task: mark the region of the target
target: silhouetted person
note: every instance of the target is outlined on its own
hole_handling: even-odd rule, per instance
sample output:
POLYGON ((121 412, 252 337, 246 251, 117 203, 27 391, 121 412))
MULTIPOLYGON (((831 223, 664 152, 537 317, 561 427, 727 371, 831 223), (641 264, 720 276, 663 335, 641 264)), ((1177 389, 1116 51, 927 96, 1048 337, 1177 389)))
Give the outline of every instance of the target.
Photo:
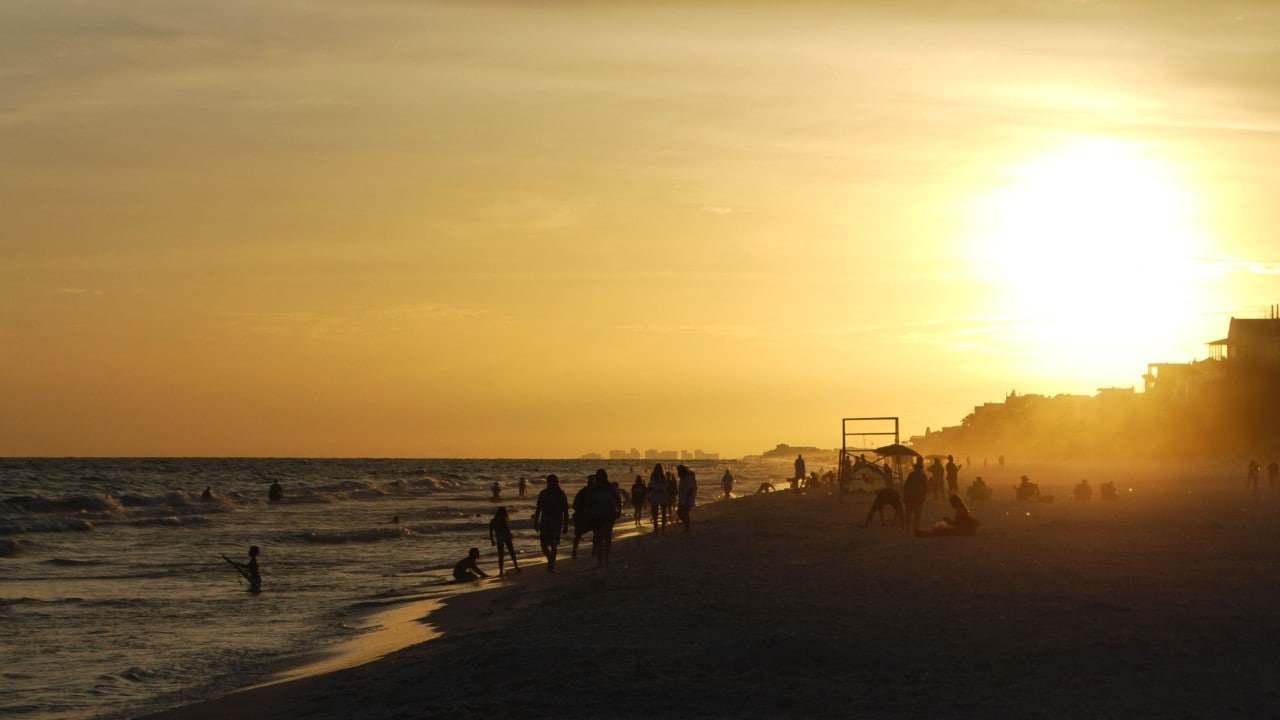
POLYGON ((806 478, 806 466, 802 455, 798 454, 797 458, 794 463, 793 489, 794 488, 798 487, 798 482, 806 478))
POLYGON ((518 485, 518 495, 525 498, 527 490, 527 479, 523 476, 519 478, 518 485))
POLYGON ((916 535, 922 537, 958 535, 974 535, 979 522, 972 516, 968 507, 958 495, 951 495, 949 501, 954 513, 954 517, 947 517, 940 520, 931 531, 925 532, 917 531, 916 535))
POLYGON ((569 505, 567 497, 559 485, 558 477, 554 474, 547 476, 547 487, 539 493, 533 517, 535 531, 539 533, 541 550, 547 560, 547 571, 553 573, 561 535, 568 532, 569 524, 569 505))
POLYGON ((608 481, 606 470, 602 468, 596 471, 594 484, 591 491, 591 504, 590 508, 591 518, 594 527, 593 548, 599 566, 608 565, 610 555, 613 529, 617 518, 621 516, 621 499, 616 485, 608 481))
POLYGON ((1073 492, 1074 498, 1078 501, 1086 501, 1092 498, 1093 491, 1087 480, 1088 479, 1082 479, 1080 483, 1075 487, 1073 492))
POLYGON ((582 537, 593 530, 591 515, 591 505, 592 489, 595 479, 594 474, 587 478, 587 484, 576 493, 573 503, 573 537, 571 555, 571 559, 576 559, 576 553, 582 537))
POLYGON ((726 469, 723 474, 721 483, 724 499, 730 499, 734 485, 734 480, 730 471, 726 469))
POLYGON ((758 489, 757 488, 756 494, 765 493, 770 493, 775 491, 776 489, 772 483, 765 481, 767 482, 762 482, 758 489))
POLYGON ((501 487, 498 481, 494 481, 491 486, 491 502, 501 502, 501 487))
POLYGON ((269 501, 275 502, 283 499, 283 489, 279 481, 275 480, 270 487, 268 494, 269 501))
POLYGON ((492 545, 496 545, 498 554, 499 577, 504 575, 504 551, 510 554, 514 570, 519 571, 518 563, 513 545, 512 533, 509 524, 509 515, 506 507, 499 507, 495 512, 494 516, 489 525, 489 535, 492 545))
POLYGON ((933 462, 928 469, 928 493, 936 498, 941 499, 944 493, 944 479, 945 469, 938 458, 934 458, 933 462))
POLYGON ((917 459, 903 484, 902 499, 906 515, 904 523, 904 528, 914 532, 918 529, 924 502, 926 498, 928 486, 928 479, 924 471, 922 459, 917 459))
POLYGON ((991 491, 981 476, 978 476, 967 490, 967 495, 971 500, 980 501, 984 501, 990 498, 991 491))
MULTIPOLYGON (((651 513, 654 530, 658 532, 665 532, 665 527, 668 521, 668 506, 667 502, 668 484, 663 466, 659 463, 654 466, 649 479, 648 492, 651 508, 651 513), (659 525, 659 513, 661 513, 661 529, 659 525)), ((674 492, 674 487, 670 490, 674 492)))
POLYGON ((643 476, 637 474, 631 489, 630 498, 633 509, 633 516, 635 527, 640 528, 642 524, 643 512, 648 499, 648 489, 645 483, 643 476))
POLYGON ((905 528, 906 516, 901 496, 890 480, 886 478, 885 487, 877 491, 864 523, 863 527, 868 527, 873 516, 878 513, 883 527, 885 523, 884 512, 885 508, 891 508, 894 512, 892 524, 905 528))
POLYGON ((951 455, 948 455, 945 467, 945 471, 947 490, 949 495, 958 495, 958 471, 961 466, 957 465, 951 455))
POLYGON ((213 497, 212 493, 211 486, 207 486, 203 492, 201 497, 203 501, 210 501, 213 497))
POLYGON ((1020 484, 1015 487, 1016 500, 1024 502, 1037 500, 1040 496, 1040 492, 1037 484, 1030 482, 1028 476, 1023 475, 1020 479, 1020 484))
POLYGON ((252 544, 248 550, 248 557, 249 559, 247 563, 239 563, 231 560, 224 555, 224 559, 242 571, 242 573, 249 583, 249 591, 255 593, 260 592, 262 584, 259 561, 260 550, 258 546, 252 544))
POLYGON ((468 556, 459 561, 455 566, 453 570, 453 576, 455 580, 470 581, 477 580, 484 577, 488 577, 486 573, 478 567, 477 561, 480 556, 480 550, 474 547, 470 549, 468 556))
POLYGON ((684 532, 689 532, 691 523, 691 512, 696 502, 697 487, 695 471, 681 464, 677 469, 679 478, 678 489, 678 515, 684 525, 684 532))

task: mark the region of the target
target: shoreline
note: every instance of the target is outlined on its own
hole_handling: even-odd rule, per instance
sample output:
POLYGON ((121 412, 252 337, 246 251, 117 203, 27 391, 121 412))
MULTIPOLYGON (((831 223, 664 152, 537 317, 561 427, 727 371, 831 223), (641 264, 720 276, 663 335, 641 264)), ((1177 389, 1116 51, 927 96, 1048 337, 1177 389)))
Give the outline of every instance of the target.
MULTIPOLYGON (((1147 468, 1114 468, 1134 491, 1113 503, 1069 501, 1077 469, 1034 478, 1059 496, 1056 503, 1022 505, 1000 498, 973 506, 983 525, 975 538, 918 539, 876 524, 861 528, 871 496, 834 497, 780 492, 696 507, 692 532, 643 533, 615 544, 611 566, 597 571, 590 557, 558 563, 554 576, 533 564, 514 580, 445 598, 426 620, 441 634, 363 665, 248 690, 147 716, 152 720, 187 718, 491 717, 496 714, 649 717, 661 706, 678 715, 721 717, 827 716, 840 707, 894 718, 933 713, 1034 717, 1169 715, 1263 716, 1280 698, 1270 687, 1272 648, 1280 636, 1271 572, 1280 558, 1280 498, 1269 492, 1257 508, 1229 472, 1189 488, 1147 468)), ((946 512, 941 501, 928 502, 924 525, 946 512)))

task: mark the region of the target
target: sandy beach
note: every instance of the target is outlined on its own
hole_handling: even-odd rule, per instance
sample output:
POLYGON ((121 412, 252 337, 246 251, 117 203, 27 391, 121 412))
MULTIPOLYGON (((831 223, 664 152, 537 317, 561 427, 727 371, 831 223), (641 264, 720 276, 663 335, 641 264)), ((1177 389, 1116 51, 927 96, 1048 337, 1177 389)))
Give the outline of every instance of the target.
MULTIPOLYGON (((1090 468, 1092 484, 1115 479, 1121 495, 1115 502, 1073 502, 1070 490, 1082 468, 1026 468, 1055 503, 1016 503, 1011 488, 1022 467, 983 473, 996 491, 993 501, 971 503, 982 524, 976 537, 918 538, 875 522, 862 528, 871 496, 803 495, 784 490, 696 508, 692 532, 645 533, 616 542, 611 567, 598 570, 587 552, 548 575, 541 564, 448 599, 426 619, 439 636, 369 663, 254 689, 152 716, 153 720, 214 718, 775 717, 922 717, 1266 717, 1280 707, 1277 650, 1280 645, 1280 594, 1273 574, 1280 565, 1280 498, 1265 488, 1256 507, 1240 473, 1090 468)), ((928 523, 948 513, 944 501, 930 500, 923 515, 928 523)), ((516 543, 526 557, 537 553, 535 537, 519 537, 516 543)))

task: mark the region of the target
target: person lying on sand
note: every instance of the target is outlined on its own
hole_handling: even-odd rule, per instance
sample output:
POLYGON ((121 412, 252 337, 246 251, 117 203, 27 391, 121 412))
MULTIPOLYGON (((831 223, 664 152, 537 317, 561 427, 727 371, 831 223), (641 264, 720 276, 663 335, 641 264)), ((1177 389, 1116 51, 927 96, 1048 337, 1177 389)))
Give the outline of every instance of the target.
POLYGON ((472 547, 467 557, 459 561, 455 566, 453 570, 453 576, 455 580, 468 581, 473 581, 484 577, 488 577, 486 573, 478 567, 477 560, 480 555, 480 549, 472 547))
POLYGON ((925 537, 963 535, 973 535, 976 531, 979 521, 972 516, 968 507, 958 495, 951 495, 949 502, 955 513, 955 518, 942 518, 931 531, 916 531, 917 537, 925 537))

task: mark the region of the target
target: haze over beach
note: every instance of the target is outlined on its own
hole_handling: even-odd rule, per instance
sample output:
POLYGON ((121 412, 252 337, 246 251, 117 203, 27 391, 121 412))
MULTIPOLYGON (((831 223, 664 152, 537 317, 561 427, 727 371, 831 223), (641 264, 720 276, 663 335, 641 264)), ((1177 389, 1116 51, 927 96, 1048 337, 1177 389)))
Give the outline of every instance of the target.
POLYGON ((701 448, 734 458, 785 442, 834 447, 841 415, 900 415, 906 436, 955 422, 976 405, 1019 392, 1080 393, 1139 384, 1147 363, 1200 358, 1231 316, 1260 317, 1275 300, 1280 9, 1271 2, 759 3, 292 3, 44 2, 12 0, 0 12, 0 371, 0 455, 567 457, 614 447, 701 448))

